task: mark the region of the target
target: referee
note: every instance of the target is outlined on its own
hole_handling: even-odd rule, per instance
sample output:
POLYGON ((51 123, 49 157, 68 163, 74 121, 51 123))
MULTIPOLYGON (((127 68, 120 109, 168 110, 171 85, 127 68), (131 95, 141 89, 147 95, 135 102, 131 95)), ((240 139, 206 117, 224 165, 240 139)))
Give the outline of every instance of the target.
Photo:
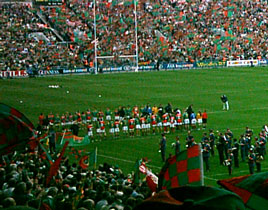
POLYGON ((223 104, 223 110, 229 110, 229 106, 228 99, 226 95, 222 95, 221 98, 221 100, 223 104))

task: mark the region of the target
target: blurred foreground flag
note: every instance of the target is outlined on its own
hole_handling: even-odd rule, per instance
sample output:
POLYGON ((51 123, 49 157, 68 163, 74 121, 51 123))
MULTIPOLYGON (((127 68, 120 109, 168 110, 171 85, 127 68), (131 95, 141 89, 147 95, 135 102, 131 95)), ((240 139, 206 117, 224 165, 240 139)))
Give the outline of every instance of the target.
POLYGON ((201 146, 197 144, 181 152, 177 155, 173 156, 167 160, 165 164, 161 170, 159 176, 158 186, 158 190, 169 189, 175 188, 186 185, 203 185, 203 166, 201 152, 201 146))
POLYGON ((14 108, 11 107, 2 103, 0 103, 0 155, 2 155, 10 153, 14 151, 25 150, 25 146, 30 142, 30 140, 34 138, 34 127, 33 125, 28 118, 24 117, 26 116, 14 108))
POLYGON ((223 180, 219 180, 217 183, 226 189, 227 189, 235 193, 240 196, 247 208, 252 209, 260 210, 268 208, 268 172, 262 172, 264 173, 259 173, 251 175, 241 176, 223 180))

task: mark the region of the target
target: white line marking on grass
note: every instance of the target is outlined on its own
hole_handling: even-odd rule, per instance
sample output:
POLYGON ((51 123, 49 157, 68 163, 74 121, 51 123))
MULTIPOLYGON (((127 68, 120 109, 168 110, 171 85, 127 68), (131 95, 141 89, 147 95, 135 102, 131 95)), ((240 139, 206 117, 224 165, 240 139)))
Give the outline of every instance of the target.
POLYGON ((206 112, 209 114, 220 113, 237 112, 252 111, 255 110, 268 110, 268 107, 255 107, 248 109, 244 109, 234 110, 232 109, 227 111, 223 110, 214 111, 210 111, 206 112))
MULTIPOLYGON (((111 159, 120 161, 129 163, 133 163, 134 165, 135 161, 128 160, 119 158, 111 157, 113 156, 102 155, 98 154, 98 156, 111 159)), ((235 175, 233 174, 238 174, 238 175, 245 172, 250 172, 247 170, 244 170, 240 171, 235 171, 231 174, 235 175)), ((206 179, 214 181, 218 181, 219 179, 212 178, 207 176, 204 176, 204 179, 206 179)), ((162 169, 161 168, 161 167, 148 164, 146 165, 150 168, 162 169)), ((226 173, 223 173, 219 174, 213 174, 213 176, 224 176, 228 174, 226 173)), ((267 170, 268 168, 262 168, 262 172, 264 170, 267 170)), ((232 178, 231 176, 230 178, 232 178)))
MULTIPOLYGON (((249 175, 249 170, 242 170, 236 169, 238 170, 234 170, 232 174, 232 175, 236 174, 240 174, 243 173, 248 172, 249 175)), ((213 174, 213 176, 222 176, 227 174, 228 172, 227 173, 217 174, 213 174)), ((267 170, 268 168, 262 168, 262 171, 267 170)))
MULTIPOLYGON (((124 162, 131 163, 135 164, 136 161, 126 160, 127 159, 116 158, 111 156, 103 155, 98 154, 98 156, 111 159, 120 161, 124 162)), ((160 169, 162 168, 160 167, 148 164, 145 164, 149 167, 155 168, 160 169)))
POLYGON ((218 179, 211 178, 206 176, 204 176, 204 179, 213 180, 214 181, 218 181, 218 179))

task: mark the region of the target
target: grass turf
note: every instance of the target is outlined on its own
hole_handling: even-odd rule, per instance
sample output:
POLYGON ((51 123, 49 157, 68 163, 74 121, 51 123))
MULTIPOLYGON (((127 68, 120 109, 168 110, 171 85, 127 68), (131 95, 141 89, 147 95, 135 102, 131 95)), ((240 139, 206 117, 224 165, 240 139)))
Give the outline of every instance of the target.
MULTIPOLYGON (((84 111, 88 108, 96 108, 105 110, 108 106, 113 110, 120 105, 140 106, 149 103, 153 106, 161 104, 165 105, 169 102, 175 107, 183 109, 192 103, 195 112, 206 109, 208 113, 208 128, 225 132, 227 127, 232 130, 236 139, 244 131, 246 126, 252 127, 255 137, 266 122, 268 107, 268 100, 266 96, 268 88, 268 80, 267 67, 255 68, 233 68, 198 70, 193 70, 129 73, 97 75, 75 75, 18 79, 0 80, 0 101, 16 108, 26 115, 36 125, 40 113, 48 114, 50 112, 57 113, 74 112, 78 110, 84 111), (229 99, 230 111, 222 111, 222 104, 219 97, 225 93, 229 99), (47 88, 51 85, 61 85, 63 88, 55 89, 47 88)), ((107 162, 111 164, 118 164, 126 174, 133 170, 136 158, 147 157, 152 161, 148 164, 154 172, 158 173, 162 165, 160 154, 158 151, 160 135, 144 137, 127 138, 122 136, 116 140, 109 139, 105 141, 92 143, 87 147, 88 151, 98 146, 98 163, 107 162)), ((216 156, 210 158, 211 172, 205 172, 205 185, 215 185, 216 180, 229 177, 226 167, 220 166, 217 151, 216 156)), ((174 152, 170 144, 175 141, 175 136, 179 135, 184 149, 185 143, 186 131, 168 135, 167 154, 174 152)), ((240 168, 233 171, 233 176, 248 174, 249 172, 247 163, 240 163, 240 168)), ((193 131, 196 142, 200 141, 203 131, 193 131)), ((263 170, 268 168, 268 164, 265 159, 262 163, 263 170)))

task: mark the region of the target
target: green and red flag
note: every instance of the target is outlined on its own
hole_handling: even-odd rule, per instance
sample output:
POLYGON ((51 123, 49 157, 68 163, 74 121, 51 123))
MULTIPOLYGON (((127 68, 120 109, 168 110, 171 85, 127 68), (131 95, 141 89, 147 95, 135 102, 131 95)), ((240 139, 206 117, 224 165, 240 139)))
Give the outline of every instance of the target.
POLYGON ((241 176, 223 180, 219 180, 217 183, 226 189, 227 189, 235 193, 241 197, 243 201, 246 206, 247 207, 251 209, 262 209, 266 206, 268 206, 268 172, 262 172, 264 173, 259 173, 251 175, 241 176))
POLYGON ((91 152, 87 153, 87 154, 82 156, 79 161, 79 165, 80 165, 82 169, 85 169, 89 167, 89 166, 93 166, 96 167, 97 159, 97 148, 95 148, 95 150, 91 152))
POLYGON ((53 177, 54 176, 56 176, 58 172, 58 168, 59 169, 62 158, 69 143, 70 142, 66 141, 58 158, 50 167, 50 169, 48 173, 48 175, 46 179, 46 185, 48 185, 50 181, 53 177))
POLYGON ((201 153, 201 146, 197 144, 193 146, 168 159, 163 167, 160 172, 159 177, 158 186, 158 190, 170 189, 186 185, 203 185, 203 171, 201 153))
POLYGON ((244 204, 240 197, 236 195, 236 194, 226 190, 214 187, 202 186, 181 186, 183 187, 174 188, 167 190, 163 190, 151 196, 134 208, 134 210, 163 209, 194 210, 210 210, 214 209, 221 210, 244 210, 246 209, 244 204))
POLYGON ((34 127, 30 120, 27 117, 17 110, 9 106, 2 103, 0 103, 0 155, 7 154, 16 150, 20 150, 25 148, 25 145, 29 143, 29 142, 34 136, 34 127))

